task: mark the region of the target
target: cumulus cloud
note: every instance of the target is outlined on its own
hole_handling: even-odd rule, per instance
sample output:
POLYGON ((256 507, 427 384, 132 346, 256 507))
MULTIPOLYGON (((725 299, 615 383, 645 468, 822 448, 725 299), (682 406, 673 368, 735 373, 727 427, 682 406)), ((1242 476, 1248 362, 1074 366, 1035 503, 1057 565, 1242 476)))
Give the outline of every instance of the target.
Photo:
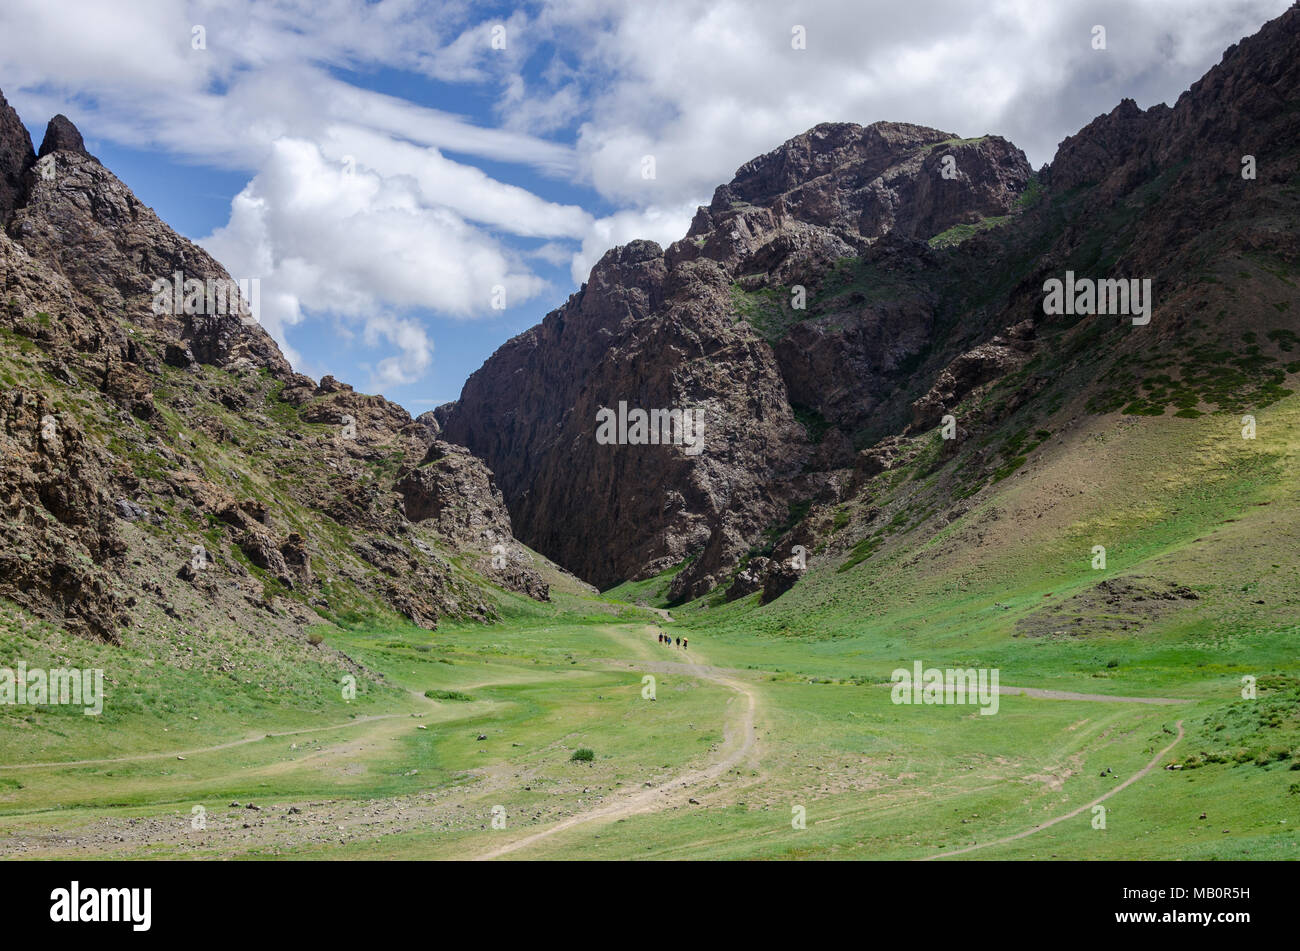
POLYGON ((895 120, 930 125, 962 136, 1001 133, 1026 150, 1034 166, 1050 160, 1060 140, 1129 95, 1145 106, 1173 99, 1217 60, 1223 49, 1286 8, 1289 0, 1092 0, 1081 2, 930 0, 825 0, 799 8, 780 0, 655 0, 527 0, 506 11, 465 0, 277 0, 146 0, 110 5, 94 0, 9 0, 0 7, 0 80, 10 101, 29 117, 65 112, 97 138, 168 152, 183 160, 250 174, 225 223, 202 241, 236 276, 262 278, 261 319, 298 365, 289 339, 311 321, 389 352, 370 367, 373 385, 401 385, 429 372, 433 348, 423 321, 429 313, 464 319, 491 313, 491 292, 503 287, 510 305, 535 299, 546 285, 533 268, 567 266, 576 285, 610 246, 640 237, 666 244, 683 236, 695 207, 744 162, 820 122, 895 120), (469 92, 466 102, 489 102, 472 117, 387 91, 404 87, 365 80, 379 70, 469 92), (591 202, 543 198, 546 181, 591 202), (1106 27, 1107 49, 1091 48, 1095 25, 1106 27), (195 28, 202 27, 205 49, 194 49, 195 28))
POLYGON ((664 247, 683 237, 697 206, 695 202, 689 201, 675 206, 665 207, 654 205, 644 209, 623 211, 594 221, 582 242, 582 247, 571 259, 571 275, 575 285, 585 282, 592 266, 611 248, 636 239, 652 240, 664 247))
POLYGON ((541 199, 526 189, 497 181, 475 167, 449 160, 436 149, 398 141, 371 130, 339 125, 325 131, 323 148, 332 158, 368 169, 389 177, 404 177, 413 182, 423 203, 449 208, 466 218, 515 235, 530 237, 581 237, 591 226, 592 217, 579 207, 558 205, 541 199))
POLYGON ((287 329, 302 322, 306 312, 365 323, 365 342, 373 345, 382 339, 401 349, 401 354, 381 364, 380 378, 390 382, 411 382, 430 363, 431 349, 427 336, 410 321, 393 318, 394 311, 427 309, 465 318, 490 311, 494 292, 502 287, 509 302, 525 302, 546 285, 490 237, 472 226, 451 207, 429 203, 426 189, 437 193, 440 186, 416 175, 382 175, 358 165, 328 160, 317 145, 302 139, 277 139, 263 168, 233 201, 230 221, 201 242, 237 276, 259 277, 263 292, 258 320, 278 339, 287 339, 287 329))
POLYGON ((577 206, 552 204, 523 188, 495 179, 472 164, 473 158, 529 166, 554 177, 574 174, 574 149, 513 128, 491 128, 457 115, 348 83, 347 72, 381 64, 446 81, 480 83, 515 74, 526 51, 526 14, 479 22, 472 4, 421 4, 398 0, 369 4, 330 0, 324 3, 178 2, 151 0, 116 6, 73 0, 60 6, 21 0, 0 9, 0 35, 25 38, 22 43, 0 43, 0 70, 9 98, 28 116, 66 112, 98 138, 158 149, 212 166, 248 170, 254 177, 233 201, 228 223, 200 241, 234 274, 262 280, 260 319, 296 366, 303 361, 290 342, 290 330, 313 318, 336 333, 360 324, 365 343, 394 351, 372 368, 374 384, 410 383, 430 366, 432 345, 414 312, 427 311, 465 319, 490 313, 493 293, 500 288, 511 305, 529 301, 546 285, 502 240, 504 235, 574 241, 589 233, 593 217, 577 206), (485 56, 495 24, 507 29, 507 48, 485 56), (453 162, 444 149, 470 159, 453 162))
MULTIPOLYGON (((573 117, 581 122, 577 145, 583 174, 601 194, 620 203, 644 208, 704 199, 746 161, 820 122, 894 120, 929 125, 965 136, 1000 133, 1025 149, 1035 166, 1050 160, 1060 140, 1129 95, 1145 106, 1174 98, 1217 60, 1225 47, 1285 10, 1289 0, 1153 0, 1139 5, 1122 0, 1047 4, 1032 0, 885 2, 830 0, 800 8, 778 0, 716 0, 704 7, 689 0, 661 0, 653 4, 626 4, 613 0, 547 0, 535 28, 547 30, 580 66, 577 76, 560 76, 560 91, 580 83, 589 95, 573 117), (641 158, 654 155, 657 176, 649 183, 640 176, 641 158), (1101 24, 1107 30, 1107 49, 1092 49, 1092 27, 1101 24), (802 28, 806 49, 795 49, 795 27, 802 28)), ((552 123, 557 90, 534 90, 542 127, 552 123)), ((502 98, 506 109, 523 109, 514 90, 502 98)))

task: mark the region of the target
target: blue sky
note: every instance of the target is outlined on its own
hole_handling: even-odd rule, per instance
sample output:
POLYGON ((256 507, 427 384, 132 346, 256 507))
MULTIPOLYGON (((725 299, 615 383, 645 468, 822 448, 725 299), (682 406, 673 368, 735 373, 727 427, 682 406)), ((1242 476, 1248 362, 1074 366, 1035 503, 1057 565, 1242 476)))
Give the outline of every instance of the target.
POLYGON ((798 4, 765 0, 620 2, 616 0, 546 0, 517 4, 396 0, 201 0, 7 0, 0 10, 0 86, 39 142, 49 116, 63 111, 80 127, 89 148, 168 223, 212 252, 236 278, 257 277, 262 283, 262 321, 298 369, 316 377, 327 373, 401 403, 415 415, 457 396, 465 379, 495 348, 566 300, 606 248, 641 236, 667 244, 683 235, 693 212, 740 164, 821 121, 912 121, 964 135, 1003 134, 1025 150, 1036 167, 1050 160, 1058 142, 1128 95, 1144 107, 1173 99, 1237 41, 1286 8, 1288 0, 1170 0, 1039 3, 1032 0, 918 0, 906 4, 835 0, 798 4), (1106 50, 1091 44, 1098 23, 1106 28, 1106 50), (656 162, 652 180, 641 174, 647 154, 656 162), (490 306, 502 288, 507 307, 490 306))
MULTIPOLYGON (((471 320, 449 317, 429 307, 409 311, 428 327, 435 347, 429 372, 415 382, 382 387, 385 396, 400 403, 415 415, 457 398, 465 378, 506 340, 532 326, 576 290, 568 266, 536 261, 532 267, 547 281, 547 288, 535 298, 471 320)), ((175 230, 196 241, 227 223, 232 199, 246 186, 249 176, 246 172, 207 168, 182 163, 165 154, 137 150, 108 141, 86 138, 87 147, 175 230)), ((316 332, 327 321, 310 321, 302 332, 290 331, 290 343, 302 359, 294 367, 317 378, 327 373, 367 390, 373 367, 387 352, 381 340, 376 346, 344 349, 331 331, 316 332)), ((525 171, 512 177, 485 161, 478 165, 490 174, 521 184, 547 199, 597 208, 604 203, 589 188, 548 180, 525 171)), ((35 144, 39 145, 45 126, 27 122, 35 144)), ((522 251, 541 242, 516 239, 509 242, 522 251)))

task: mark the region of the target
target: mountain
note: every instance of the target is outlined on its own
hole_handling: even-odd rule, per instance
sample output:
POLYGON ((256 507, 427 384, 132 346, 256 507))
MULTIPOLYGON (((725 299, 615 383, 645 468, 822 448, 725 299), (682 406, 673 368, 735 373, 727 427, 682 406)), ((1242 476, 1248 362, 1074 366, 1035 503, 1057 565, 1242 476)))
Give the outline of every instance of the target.
POLYGON ((241 310, 244 288, 202 249, 175 233, 91 154, 71 121, 56 115, 37 152, 15 112, 0 98, 0 410, 3 414, 1 595, 73 630, 112 641, 130 626, 203 627, 270 625, 290 631, 379 607, 431 628, 439 617, 493 619, 503 589, 543 599, 550 583, 576 584, 547 558, 599 588, 663 577, 667 602, 778 599, 805 575, 790 560, 801 545, 811 566, 844 571, 970 523, 1004 486, 1099 419, 1116 428, 1146 418, 1257 411, 1290 394, 1296 372, 1297 151, 1296 9, 1236 46, 1174 105, 1143 110, 1128 100, 1063 142, 1051 164, 1035 173, 1012 143, 892 122, 822 124, 743 165, 669 248, 641 240, 608 251, 569 302, 502 347, 468 380, 458 401, 415 419, 387 400, 293 372, 271 338, 241 310), (1075 280, 1128 280, 1148 319, 1045 307, 1046 287, 1075 280), (682 439, 681 415, 663 443, 598 439, 605 413, 699 412, 696 439, 682 439))
POLYGON ((1300 221, 1298 11, 1293 8, 1241 43, 1173 105, 1142 110, 1129 99, 1062 142, 1051 164, 1033 173, 1020 150, 994 135, 973 139, 900 123, 822 124, 743 166, 697 214, 686 237, 665 249, 643 240, 608 251, 570 301, 500 348, 467 382, 459 400, 436 411, 448 439, 466 446, 495 470, 521 540, 601 588, 669 573, 668 601, 681 603, 719 589, 728 597, 778 598, 800 575, 788 564, 795 545, 846 570, 868 558, 904 525, 926 538, 977 506, 1045 444, 1107 417, 1117 427, 1134 418, 1259 410, 1291 392, 1297 370, 1297 225, 1300 221), (619 408, 703 410, 703 451, 691 455, 683 445, 606 444, 597 439, 599 412, 619 408), (1123 282, 1148 314, 1084 313, 1047 303, 1049 282, 1123 282))
POLYGON ((0 100, 0 637, 0 794, 0 855, 9 858, 490 858, 1295 859, 1300 756, 1300 321, 1300 102, 1296 8, 1239 44, 1172 106, 1122 103, 1064 141, 1050 164, 1034 172, 1011 143, 892 123, 821 125, 743 166, 668 249, 640 241, 609 251, 568 303, 504 347, 468 382, 459 402, 415 418, 382 398, 296 373, 240 304, 257 292, 167 227, 92 155, 71 122, 56 116, 38 149, 0 100), (55 675, 79 671, 103 688, 54 703, 55 675), (899 692, 900 673, 925 686, 935 673, 989 690, 899 692), (597 594, 544 556, 612 589, 597 594))
POLYGON ((431 415, 416 419, 382 397, 363 395, 328 376, 318 382, 295 372, 244 305, 259 289, 250 281, 240 285, 207 253, 169 228, 86 149, 79 131, 63 115, 51 120, 38 154, 14 110, 0 97, 0 513, 0 595, 72 631, 115 642, 129 628, 281 630, 298 635, 322 619, 387 609, 431 629, 440 617, 489 619, 498 616, 500 588, 546 599, 549 581, 564 577, 514 540, 504 503, 489 471, 466 450, 444 442, 431 415))
POLYGON ((700 594, 713 584, 710 573, 731 565, 764 529, 783 518, 792 500, 835 488, 834 468, 852 459, 848 433, 870 415, 886 382, 905 379, 935 328, 932 302, 914 293, 888 299, 853 288, 845 264, 869 257, 883 268, 907 268, 915 235, 928 236, 1012 212, 1031 174, 1023 153, 997 137, 962 142, 949 133, 896 123, 821 125, 744 166, 697 214, 688 235, 665 250, 643 240, 606 253, 582 289, 538 326, 507 343, 468 381, 458 402, 437 412, 448 436, 487 460, 498 476, 522 539, 598 586, 652 574, 699 553, 686 594, 700 594), (705 413, 704 452, 693 456, 678 446, 630 447, 595 444, 596 412, 622 402, 641 408, 702 407, 705 413), (843 425, 817 446, 798 419, 829 412, 843 425), (806 320, 790 306, 793 284, 808 287, 806 320), (940 172, 944 156, 956 157, 959 178, 946 180, 940 172), (818 286, 838 279, 844 286, 834 303, 818 286))

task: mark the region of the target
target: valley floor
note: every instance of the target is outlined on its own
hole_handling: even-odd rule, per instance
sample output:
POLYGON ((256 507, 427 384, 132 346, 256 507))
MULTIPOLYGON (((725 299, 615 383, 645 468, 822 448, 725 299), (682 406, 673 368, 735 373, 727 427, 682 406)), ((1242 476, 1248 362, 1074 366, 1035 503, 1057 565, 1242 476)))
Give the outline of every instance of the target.
MULTIPOLYGON (((787 646, 690 632, 690 650, 658 644, 655 630, 674 626, 642 609, 605 603, 606 614, 520 618, 503 626, 459 626, 440 633, 356 629, 327 639, 390 684, 351 703, 240 730, 248 715, 204 706, 161 713, 173 726, 138 737, 139 747, 94 757, 76 740, 58 756, 18 750, 8 729, 0 769, 0 856, 7 858, 437 858, 441 859, 794 858, 1299 858, 1293 772, 1286 762, 1171 770, 1186 729, 1218 704, 1207 698, 1097 694, 1082 679, 1069 690, 1002 685, 997 716, 981 716, 975 706, 896 706, 888 682, 840 681, 792 669, 787 646), (572 758, 583 747, 594 752, 590 762, 572 758)), ((78 721, 66 721, 61 735, 77 736, 78 721)))

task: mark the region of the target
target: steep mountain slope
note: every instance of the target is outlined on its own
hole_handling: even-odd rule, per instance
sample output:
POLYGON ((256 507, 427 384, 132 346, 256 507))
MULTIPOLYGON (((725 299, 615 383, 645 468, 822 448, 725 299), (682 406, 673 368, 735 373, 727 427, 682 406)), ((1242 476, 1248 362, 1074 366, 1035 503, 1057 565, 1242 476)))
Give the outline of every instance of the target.
POLYGON ((884 235, 931 235, 1011 211, 1031 172, 1021 152, 995 136, 966 142, 940 131, 894 123, 822 125, 743 167, 697 215, 687 237, 664 250, 645 240, 612 250, 596 265, 587 284, 540 325, 504 345, 467 383, 459 403, 438 410, 449 439, 467 446, 496 470, 522 539, 599 586, 658 571, 698 554, 684 594, 700 594, 716 583, 714 572, 732 565, 763 530, 784 518, 790 501, 834 486, 826 463, 844 463, 852 454, 843 437, 816 448, 798 421, 799 381, 811 374, 846 402, 904 374, 932 330, 933 313, 925 294, 877 305, 861 294, 835 312, 841 331, 824 347, 812 341, 774 348, 793 291, 783 285, 814 284, 843 260, 856 260, 884 235), (693 455, 680 445, 600 445, 594 436, 597 411, 620 404, 646 409, 703 411, 703 451, 693 455), (942 173, 947 156, 956 160, 955 178, 942 173))
POLYGON ((312 622, 383 607, 431 628, 441 616, 488 618, 496 615, 494 584, 545 599, 548 589, 532 554, 512 539, 508 514, 490 473, 467 452, 442 441, 432 416, 417 420, 379 396, 364 396, 327 376, 318 383, 294 371, 242 304, 257 286, 237 283, 204 251, 172 231, 84 148, 81 135, 62 115, 52 120, 37 156, 17 115, 0 99, 0 465, 0 594, 69 629, 112 641, 130 627, 259 629, 272 626, 299 633, 312 622))
POLYGON ((1033 176, 1018 151, 996 137, 967 141, 911 126, 820 126, 744 166, 667 252, 641 242, 607 253, 582 291, 537 327, 506 344, 469 380, 459 401, 438 411, 449 435, 496 467, 522 538, 599 586, 674 570, 668 600, 694 599, 723 584, 735 598, 762 588, 770 601, 800 577, 788 563, 794 544, 838 565, 859 564, 902 526, 936 528, 955 520, 1037 453, 1047 438, 1076 430, 1101 413, 1146 416, 1260 409, 1286 395, 1297 371, 1297 149, 1300 143, 1296 8, 1237 45, 1172 107, 1123 104, 1063 142, 1052 164, 1033 176), (641 407, 706 406, 705 450, 692 458, 673 446, 599 445, 594 438, 597 409, 623 401, 641 407), (1149 314, 1045 312, 1047 281, 1150 281, 1149 314))

